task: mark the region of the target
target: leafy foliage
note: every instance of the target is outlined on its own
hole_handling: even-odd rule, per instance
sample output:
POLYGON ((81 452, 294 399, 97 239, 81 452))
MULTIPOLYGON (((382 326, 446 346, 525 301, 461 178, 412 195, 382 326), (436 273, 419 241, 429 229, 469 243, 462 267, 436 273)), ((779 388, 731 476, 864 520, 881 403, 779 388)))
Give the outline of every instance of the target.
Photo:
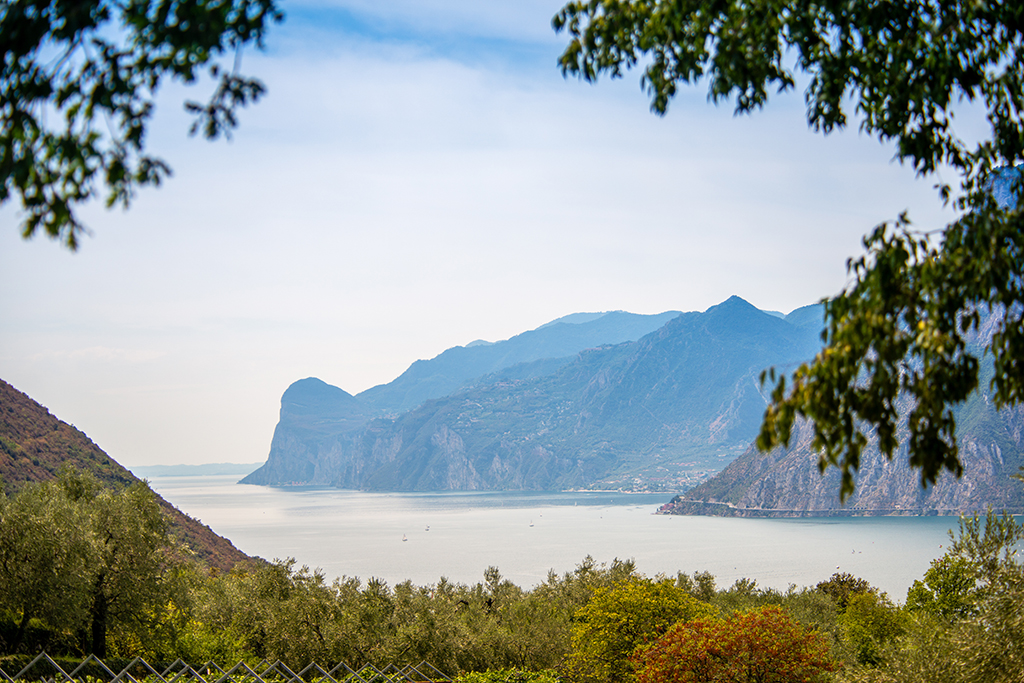
POLYGON ((815 445, 821 451, 821 467, 837 464, 843 472, 842 495, 853 492, 852 473, 858 466, 869 428, 876 431, 880 451, 890 458, 898 446, 897 429, 901 416, 900 398, 909 396, 909 464, 920 469, 922 485, 934 482, 943 469, 960 476, 954 405, 963 403, 978 386, 979 353, 968 345, 978 334, 980 311, 993 306, 997 320, 992 338, 983 344, 996 366, 991 395, 997 408, 1021 401, 1024 378, 1017 360, 1024 345, 1023 308, 1016 304, 1023 300, 1024 211, 1001 209, 981 186, 981 177, 964 182, 969 195, 961 202, 968 213, 945 229, 940 247, 928 236, 912 233, 907 217, 901 217, 894 228, 882 225, 863 241, 869 254, 851 263, 855 285, 826 303, 828 322, 825 347, 812 364, 799 367, 788 390, 784 376, 777 380, 758 442, 764 449, 788 443, 794 421, 799 415, 814 421, 815 445))
POLYGON ((158 185, 171 172, 166 163, 145 153, 144 144, 155 92, 165 78, 193 84, 205 66, 218 84, 208 104, 186 103, 186 109, 197 117, 191 131, 213 139, 237 125, 235 110, 262 96, 263 84, 238 72, 240 50, 247 44, 261 45, 268 24, 283 18, 272 0, 230 0, 223 2, 152 0, 12 0, 0 6, 0 43, 4 46, 0 80, 0 205, 17 195, 26 214, 22 233, 27 239, 40 230, 75 250, 84 227, 75 216, 75 207, 100 193, 97 186, 106 187, 106 205, 128 205, 139 186, 158 185), (214 60, 229 52, 235 52, 234 69, 226 70, 214 60))
POLYGON ((637 683, 793 683, 823 680, 823 674, 835 668, 826 642, 821 636, 797 624, 780 606, 768 606, 733 614, 726 619, 704 618, 678 623, 648 648, 639 651, 634 657, 638 671, 637 683))
POLYGON ((0 492, 0 605, 12 614, 17 627, 9 647, 16 650, 21 646, 29 624, 35 617, 54 623, 62 623, 73 629, 81 627, 86 621, 90 595, 88 578, 98 554, 91 533, 88 511, 75 500, 69 499, 56 484, 37 484, 25 488, 12 499, 0 492))
POLYGON ((715 596, 715 578, 711 573, 706 571, 700 572, 694 572, 692 576, 686 574, 681 571, 677 573, 676 585, 685 590, 696 598, 705 602, 711 601, 715 596))
POLYGON ((482 672, 472 672, 459 677, 458 683, 559 683, 558 673, 552 669, 547 669, 540 671, 532 671, 514 668, 510 669, 489 670, 482 672))
POLYGON ((837 608, 841 611, 845 610, 851 598, 866 592, 875 592, 874 588, 866 580, 858 578, 847 572, 836 572, 826 581, 818 583, 816 589, 828 595, 835 601, 837 608))
POLYGON ((955 198, 949 184, 938 187, 943 201, 954 199, 961 216, 938 234, 914 232, 906 215, 876 228, 864 241, 866 255, 848 263, 853 283, 826 303, 825 350, 791 377, 762 376, 776 382, 758 441, 763 450, 788 444, 797 418, 812 420, 821 468, 836 464, 842 471, 841 495, 849 495, 868 433, 876 431, 882 453, 891 458, 896 448, 901 396, 906 396, 911 465, 920 468, 922 483, 933 483, 944 469, 960 475, 954 410, 978 385, 980 353, 968 344, 978 333, 978 312, 988 307, 1001 317, 982 345, 994 358, 993 397, 997 407, 1019 402, 1024 395, 1024 370, 1019 362, 1024 350, 1024 215, 1019 164, 1024 158, 1024 8, 1018 3, 928 0, 826 2, 819 0, 762 2, 691 0, 583 0, 567 3, 552 21, 556 30, 566 30, 571 40, 560 59, 562 71, 592 81, 643 64, 643 82, 656 113, 664 113, 680 85, 707 78, 712 101, 734 99, 737 114, 765 107, 773 90, 791 90, 804 75, 808 125, 824 134, 846 126, 850 108, 865 133, 895 144, 898 158, 925 175, 947 164, 961 178, 955 198), (972 146, 958 136, 954 122, 957 105, 965 100, 979 105, 986 113, 990 134, 972 146), (992 193, 996 186, 1010 186, 1000 202, 992 193))
POLYGON ((876 666, 884 661, 884 650, 886 645, 899 639, 906 631, 906 621, 904 612, 891 602, 886 595, 870 591, 853 594, 841 615, 840 622, 845 631, 845 643, 852 651, 853 656, 858 663, 876 666))
POLYGON ((977 610, 977 595, 976 578, 968 562, 963 558, 944 555, 931 563, 922 580, 915 580, 907 595, 906 606, 910 611, 921 610, 926 611, 948 619, 961 619, 975 614, 977 610))
POLYGON ((532 671, 513 668, 511 669, 489 670, 485 672, 471 672, 459 677, 457 683, 560 683, 557 672, 553 670, 532 671))
MULTIPOLYGON (((850 667, 839 679, 845 681, 949 683, 986 683, 1024 679, 1024 585, 1024 567, 1019 560, 1017 544, 1024 535, 1024 529, 1011 517, 989 513, 983 520, 977 516, 961 519, 960 528, 945 556, 931 567, 952 572, 954 588, 963 588, 960 578, 965 572, 974 582, 968 592, 954 591, 952 601, 940 602, 942 591, 935 601, 914 605, 905 623, 906 635, 879 647, 882 664, 868 668, 850 667), (936 607, 940 604, 951 604, 955 608, 950 619, 940 615, 936 607)), ((928 586, 943 586, 933 582, 928 586)))
POLYGON ((712 615, 715 611, 708 605, 698 600, 669 580, 654 581, 641 578, 632 579, 597 590, 587 605, 576 613, 572 631, 572 652, 567 661, 566 667, 572 680, 616 683, 629 679, 633 672, 633 661, 629 658, 633 651, 658 637, 674 623, 712 615))
POLYGON ((65 469, 57 481, 29 485, 12 497, 0 496, 0 605, 17 616, 18 632, 11 647, 17 651, 28 623, 38 617, 59 628, 74 631, 88 627, 91 633, 88 651, 105 657, 108 630, 142 625, 138 620, 159 597, 162 571, 161 553, 167 542, 165 522, 153 493, 142 483, 118 490, 103 488, 95 478, 65 469))
POLYGON ((1013 585, 1020 570, 1019 543, 1024 537, 1024 528, 1009 514, 998 515, 990 510, 983 519, 979 516, 961 517, 957 534, 950 533, 952 543, 943 556, 932 562, 922 581, 916 580, 908 592, 907 609, 927 611, 950 620, 978 619, 987 600, 1005 597, 1008 584, 1013 585))

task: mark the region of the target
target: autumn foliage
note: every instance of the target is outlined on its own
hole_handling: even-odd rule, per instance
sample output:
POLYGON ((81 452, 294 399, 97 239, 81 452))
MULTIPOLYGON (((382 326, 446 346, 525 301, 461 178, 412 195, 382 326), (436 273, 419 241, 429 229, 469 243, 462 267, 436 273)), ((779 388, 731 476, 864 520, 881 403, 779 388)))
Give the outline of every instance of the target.
POLYGON ((658 581, 637 577, 596 590, 587 605, 576 613, 572 629, 572 651, 564 665, 567 676, 572 680, 582 683, 621 683, 632 679, 634 664, 629 655, 638 648, 666 633, 674 623, 701 617, 709 617, 715 612, 709 605, 698 600, 670 581, 658 581))
POLYGON ((726 619, 704 618, 678 623, 649 647, 638 651, 633 657, 638 683, 810 683, 820 680, 825 672, 835 669, 824 637, 797 624, 780 606, 767 606, 743 612, 735 613, 726 619))

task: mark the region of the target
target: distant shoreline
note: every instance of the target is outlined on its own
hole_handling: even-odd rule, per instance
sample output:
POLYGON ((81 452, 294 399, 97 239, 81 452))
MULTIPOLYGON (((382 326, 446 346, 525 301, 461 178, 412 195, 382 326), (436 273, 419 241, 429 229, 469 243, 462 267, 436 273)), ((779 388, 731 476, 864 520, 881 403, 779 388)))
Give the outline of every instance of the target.
POLYGON ((262 466, 263 462, 258 463, 212 463, 193 465, 146 465, 134 466, 127 468, 139 478, 158 477, 217 475, 247 475, 262 466))
MULTIPOLYGON (((816 509, 785 509, 750 507, 740 507, 730 503, 715 501, 689 500, 669 501, 654 514, 662 515, 748 518, 769 518, 776 519, 799 518, 872 517, 954 517, 966 514, 983 514, 984 510, 970 508, 961 510, 953 508, 902 507, 870 508, 861 507, 816 509)), ((1017 517, 1024 513, 1020 508, 1010 508, 1003 510, 1017 517)))

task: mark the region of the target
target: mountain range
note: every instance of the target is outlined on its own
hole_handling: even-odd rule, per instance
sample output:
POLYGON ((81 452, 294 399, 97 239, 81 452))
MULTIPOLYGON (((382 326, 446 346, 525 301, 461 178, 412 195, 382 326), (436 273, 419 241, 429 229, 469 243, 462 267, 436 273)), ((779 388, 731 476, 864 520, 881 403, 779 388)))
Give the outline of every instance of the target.
POLYGON ((273 485, 316 484, 368 490, 538 490, 573 489, 679 490, 708 477, 744 451, 757 432, 765 404, 757 378, 770 365, 785 371, 820 349, 821 306, 800 308, 787 316, 761 311, 736 296, 706 311, 640 316, 621 312, 565 318, 503 342, 456 347, 429 361, 419 361, 395 381, 354 396, 314 378, 301 379, 286 390, 267 463, 241 482, 273 485))

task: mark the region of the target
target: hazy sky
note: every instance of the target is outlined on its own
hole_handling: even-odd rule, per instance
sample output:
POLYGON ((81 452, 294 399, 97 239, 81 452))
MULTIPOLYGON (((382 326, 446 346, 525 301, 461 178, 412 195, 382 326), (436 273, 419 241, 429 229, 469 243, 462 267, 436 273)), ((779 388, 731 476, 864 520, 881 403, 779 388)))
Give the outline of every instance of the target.
POLYGON ((93 233, 75 254, 44 238, 20 240, 16 207, 0 209, 0 376, 88 434, 113 457, 125 465, 262 461, 267 456, 283 390, 294 380, 313 375, 353 393, 393 379, 415 360, 476 339, 500 340, 572 312, 623 309, 640 313, 704 309, 736 294, 762 308, 787 312, 840 290, 846 281, 845 262, 871 227, 906 210, 923 229, 946 222, 930 179, 892 162, 893 150, 852 130, 826 138, 808 131, 801 92, 775 98, 766 111, 742 119, 707 102, 705 83, 683 91, 662 119, 650 113, 636 73, 594 86, 562 78, 555 61, 566 41, 549 27, 561 3, 538 0, 417 0, 393 1, 283 2, 288 19, 271 31, 266 52, 247 51, 242 70, 263 79, 270 94, 243 114, 231 143, 189 138, 182 100, 206 98, 208 89, 171 86, 162 91, 148 146, 176 171, 162 188, 144 190, 128 212, 91 207, 82 213, 93 233))

